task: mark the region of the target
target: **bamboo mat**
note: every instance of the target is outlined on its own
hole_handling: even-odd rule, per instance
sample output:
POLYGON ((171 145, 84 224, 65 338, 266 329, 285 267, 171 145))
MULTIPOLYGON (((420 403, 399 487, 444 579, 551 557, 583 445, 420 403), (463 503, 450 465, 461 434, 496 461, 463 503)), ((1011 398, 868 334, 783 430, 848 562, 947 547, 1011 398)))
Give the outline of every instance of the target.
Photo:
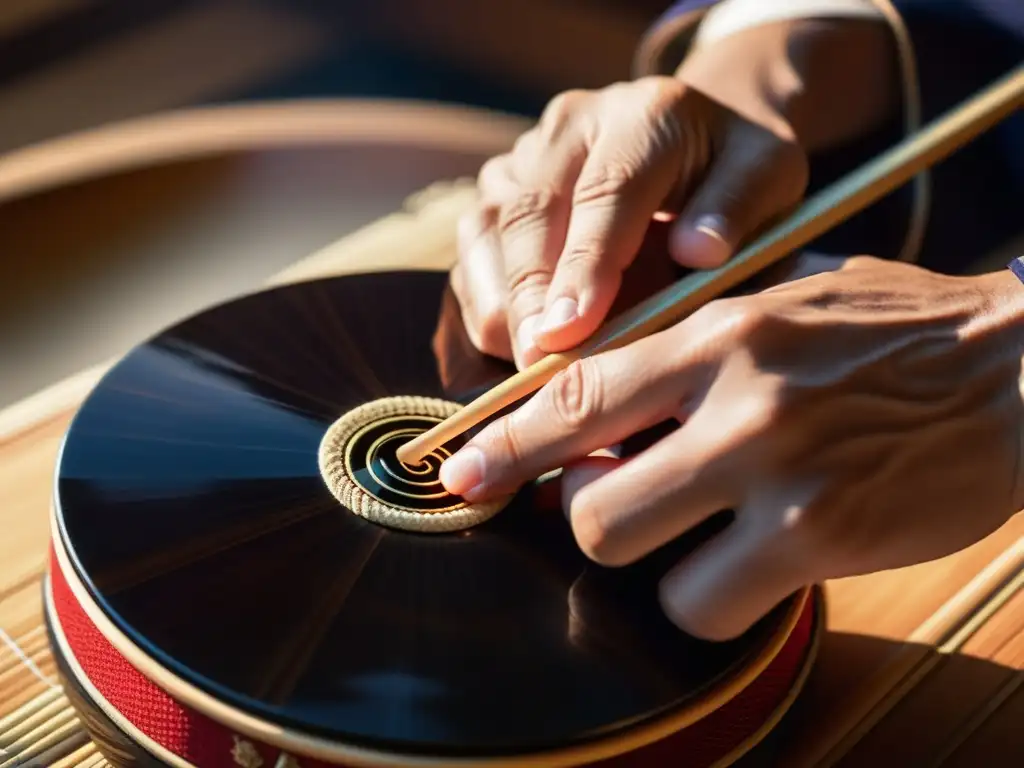
MULTIPOLYGON (((782 766, 930 766, 998 768, 1024 765, 1024 586, 1024 515, 1019 515, 983 541, 955 555, 909 568, 826 584, 828 629, 813 674, 791 717, 782 766)), ((78 404, 105 369, 100 365, 0 413, 0 753, 0 767, 94 768, 108 764, 92 745, 56 681, 42 623, 41 583, 48 536, 47 515, 54 457, 61 437, 78 404)), ((407 207, 293 266, 272 280, 272 284, 350 272, 383 270, 401 267, 447 268, 454 254, 454 222, 473 196, 470 185, 436 185, 410 201, 407 207)))

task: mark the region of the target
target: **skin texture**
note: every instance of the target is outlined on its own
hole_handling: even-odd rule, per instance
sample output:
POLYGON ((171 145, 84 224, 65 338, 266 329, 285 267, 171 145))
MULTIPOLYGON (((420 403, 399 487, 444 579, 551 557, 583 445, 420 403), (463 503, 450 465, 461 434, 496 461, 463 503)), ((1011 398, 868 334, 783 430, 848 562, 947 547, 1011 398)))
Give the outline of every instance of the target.
POLYGON ((807 181, 806 159, 794 142, 733 114, 674 77, 652 77, 594 92, 571 92, 555 98, 536 128, 520 137, 511 153, 489 161, 480 172, 481 204, 460 223, 460 256, 451 280, 467 317, 467 326, 480 350, 527 366, 548 352, 573 347, 593 332, 605 318, 653 216, 683 215, 669 242, 669 253, 682 265, 704 267, 721 263, 733 251, 726 239, 738 240, 763 221, 781 214, 799 200, 807 181))
MULTIPOLYGON (((667 616, 685 631, 711 640, 735 637, 801 585, 934 559, 974 543, 1024 507, 1021 454, 1024 426, 1021 367, 1024 350, 1024 287, 1009 273, 955 278, 865 256, 845 259, 800 255, 749 294, 719 299, 659 334, 571 365, 509 416, 489 424, 441 468, 446 489, 475 501, 507 493, 546 472, 563 466, 562 504, 582 551, 610 568, 631 563, 724 508, 736 511, 735 522, 665 576, 659 594, 667 616), (635 456, 594 455, 649 427, 674 420, 679 427, 635 456)), ((886 28, 866 22, 803 22, 750 29, 691 56, 675 75, 560 96, 510 153, 489 162, 479 175, 480 203, 460 224, 460 257, 451 282, 471 345, 524 367, 546 353, 574 347, 596 329, 619 297, 653 221, 668 228, 663 258, 693 269, 721 264, 747 237, 796 205, 805 190, 809 155, 861 134, 894 114, 899 84, 886 28)))
POLYGON ((884 25, 866 22, 786 21, 743 31, 689 57, 673 77, 649 77, 595 91, 569 91, 551 101, 535 128, 522 135, 510 153, 489 160, 478 175, 479 205, 459 222, 459 258, 451 279, 475 347, 524 368, 547 353, 575 347, 603 322, 653 218, 673 222, 667 253, 680 265, 697 269, 721 265, 752 233, 784 215, 800 201, 808 180, 807 155, 849 139, 883 121, 897 107, 897 74, 891 39, 884 25))
POLYGON ((1024 353, 1024 290, 1010 273, 961 278, 936 275, 914 266, 861 257, 847 260, 841 269, 801 278, 757 293, 713 302, 670 329, 624 347, 574 363, 510 415, 490 424, 441 468, 446 488, 475 501, 510 491, 549 470, 564 466, 563 503, 579 546, 594 561, 614 568, 634 561, 722 509, 736 510, 736 522, 664 578, 660 596, 667 615, 684 630, 713 640, 734 637, 800 585, 919 562, 949 554, 990 533, 1023 506, 1019 460, 1022 427, 1021 358, 1024 353), (675 418, 680 428, 630 459, 587 457, 594 450, 615 444, 639 430, 675 418))

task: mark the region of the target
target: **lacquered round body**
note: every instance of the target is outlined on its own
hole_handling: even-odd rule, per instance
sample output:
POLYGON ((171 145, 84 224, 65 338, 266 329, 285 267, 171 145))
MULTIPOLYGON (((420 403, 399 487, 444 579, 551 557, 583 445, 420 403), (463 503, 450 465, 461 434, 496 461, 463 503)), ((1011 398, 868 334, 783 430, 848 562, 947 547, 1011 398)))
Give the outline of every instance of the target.
POLYGON ((105 377, 81 408, 66 438, 58 469, 55 506, 58 531, 72 566, 96 604, 122 633, 170 673, 243 713, 304 733, 380 751, 452 757, 529 754, 607 738, 681 710, 751 662, 772 642, 788 602, 733 643, 707 643, 686 635, 670 624, 657 605, 658 577, 723 521, 718 520, 627 568, 603 569, 582 555, 560 510, 542 505, 535 487, 527 487, 496 517, 468 531, 429 536, 387 529, 354 515, 331 496, 317 467, 317 446, 330 424, 348 410, 377 398, 410 395, 465 402, 512 373, 511 367, 470 350, 451 310, 446 274, 431 272, 399 272, 330 279, 274 288, 213 308, 176 326, 132 351, 105 377))

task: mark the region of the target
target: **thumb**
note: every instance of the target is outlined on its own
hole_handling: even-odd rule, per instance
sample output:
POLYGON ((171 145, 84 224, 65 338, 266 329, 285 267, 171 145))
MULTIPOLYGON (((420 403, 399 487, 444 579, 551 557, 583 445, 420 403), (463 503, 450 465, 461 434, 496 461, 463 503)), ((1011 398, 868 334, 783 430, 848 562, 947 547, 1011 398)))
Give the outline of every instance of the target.
POLYGON ((672 228, 669 243, 670 256, 682 266, 701 269, 718 267, 730 259, 744 242, 770 221, 783 215, 798 203, 806 188, 808 176, 806 155, 797 144, 783 140, 759 126, 747 123, 727 137, 725 146, 712 163, 705 178, 672 228))

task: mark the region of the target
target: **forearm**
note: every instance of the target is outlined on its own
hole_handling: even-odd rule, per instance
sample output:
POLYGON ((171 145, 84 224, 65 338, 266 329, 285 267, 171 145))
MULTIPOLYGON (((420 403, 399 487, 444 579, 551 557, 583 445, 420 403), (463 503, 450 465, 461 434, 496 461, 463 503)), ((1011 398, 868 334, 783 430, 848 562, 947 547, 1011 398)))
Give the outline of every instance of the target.
POLYGON ((901 101, 901 84, 898 55, 892 33, 884 21, 840 18, 836 19, 792 19, 770 22, 743 29, 692 50, 676 70, 676 76, 747 118, 761 122, 779 120, 774 114, 746 115, 749 105, 766 104, 786 122, 773 128, 791 132, 809 154, 830 149, 868 133, 898 115, 901 101))

